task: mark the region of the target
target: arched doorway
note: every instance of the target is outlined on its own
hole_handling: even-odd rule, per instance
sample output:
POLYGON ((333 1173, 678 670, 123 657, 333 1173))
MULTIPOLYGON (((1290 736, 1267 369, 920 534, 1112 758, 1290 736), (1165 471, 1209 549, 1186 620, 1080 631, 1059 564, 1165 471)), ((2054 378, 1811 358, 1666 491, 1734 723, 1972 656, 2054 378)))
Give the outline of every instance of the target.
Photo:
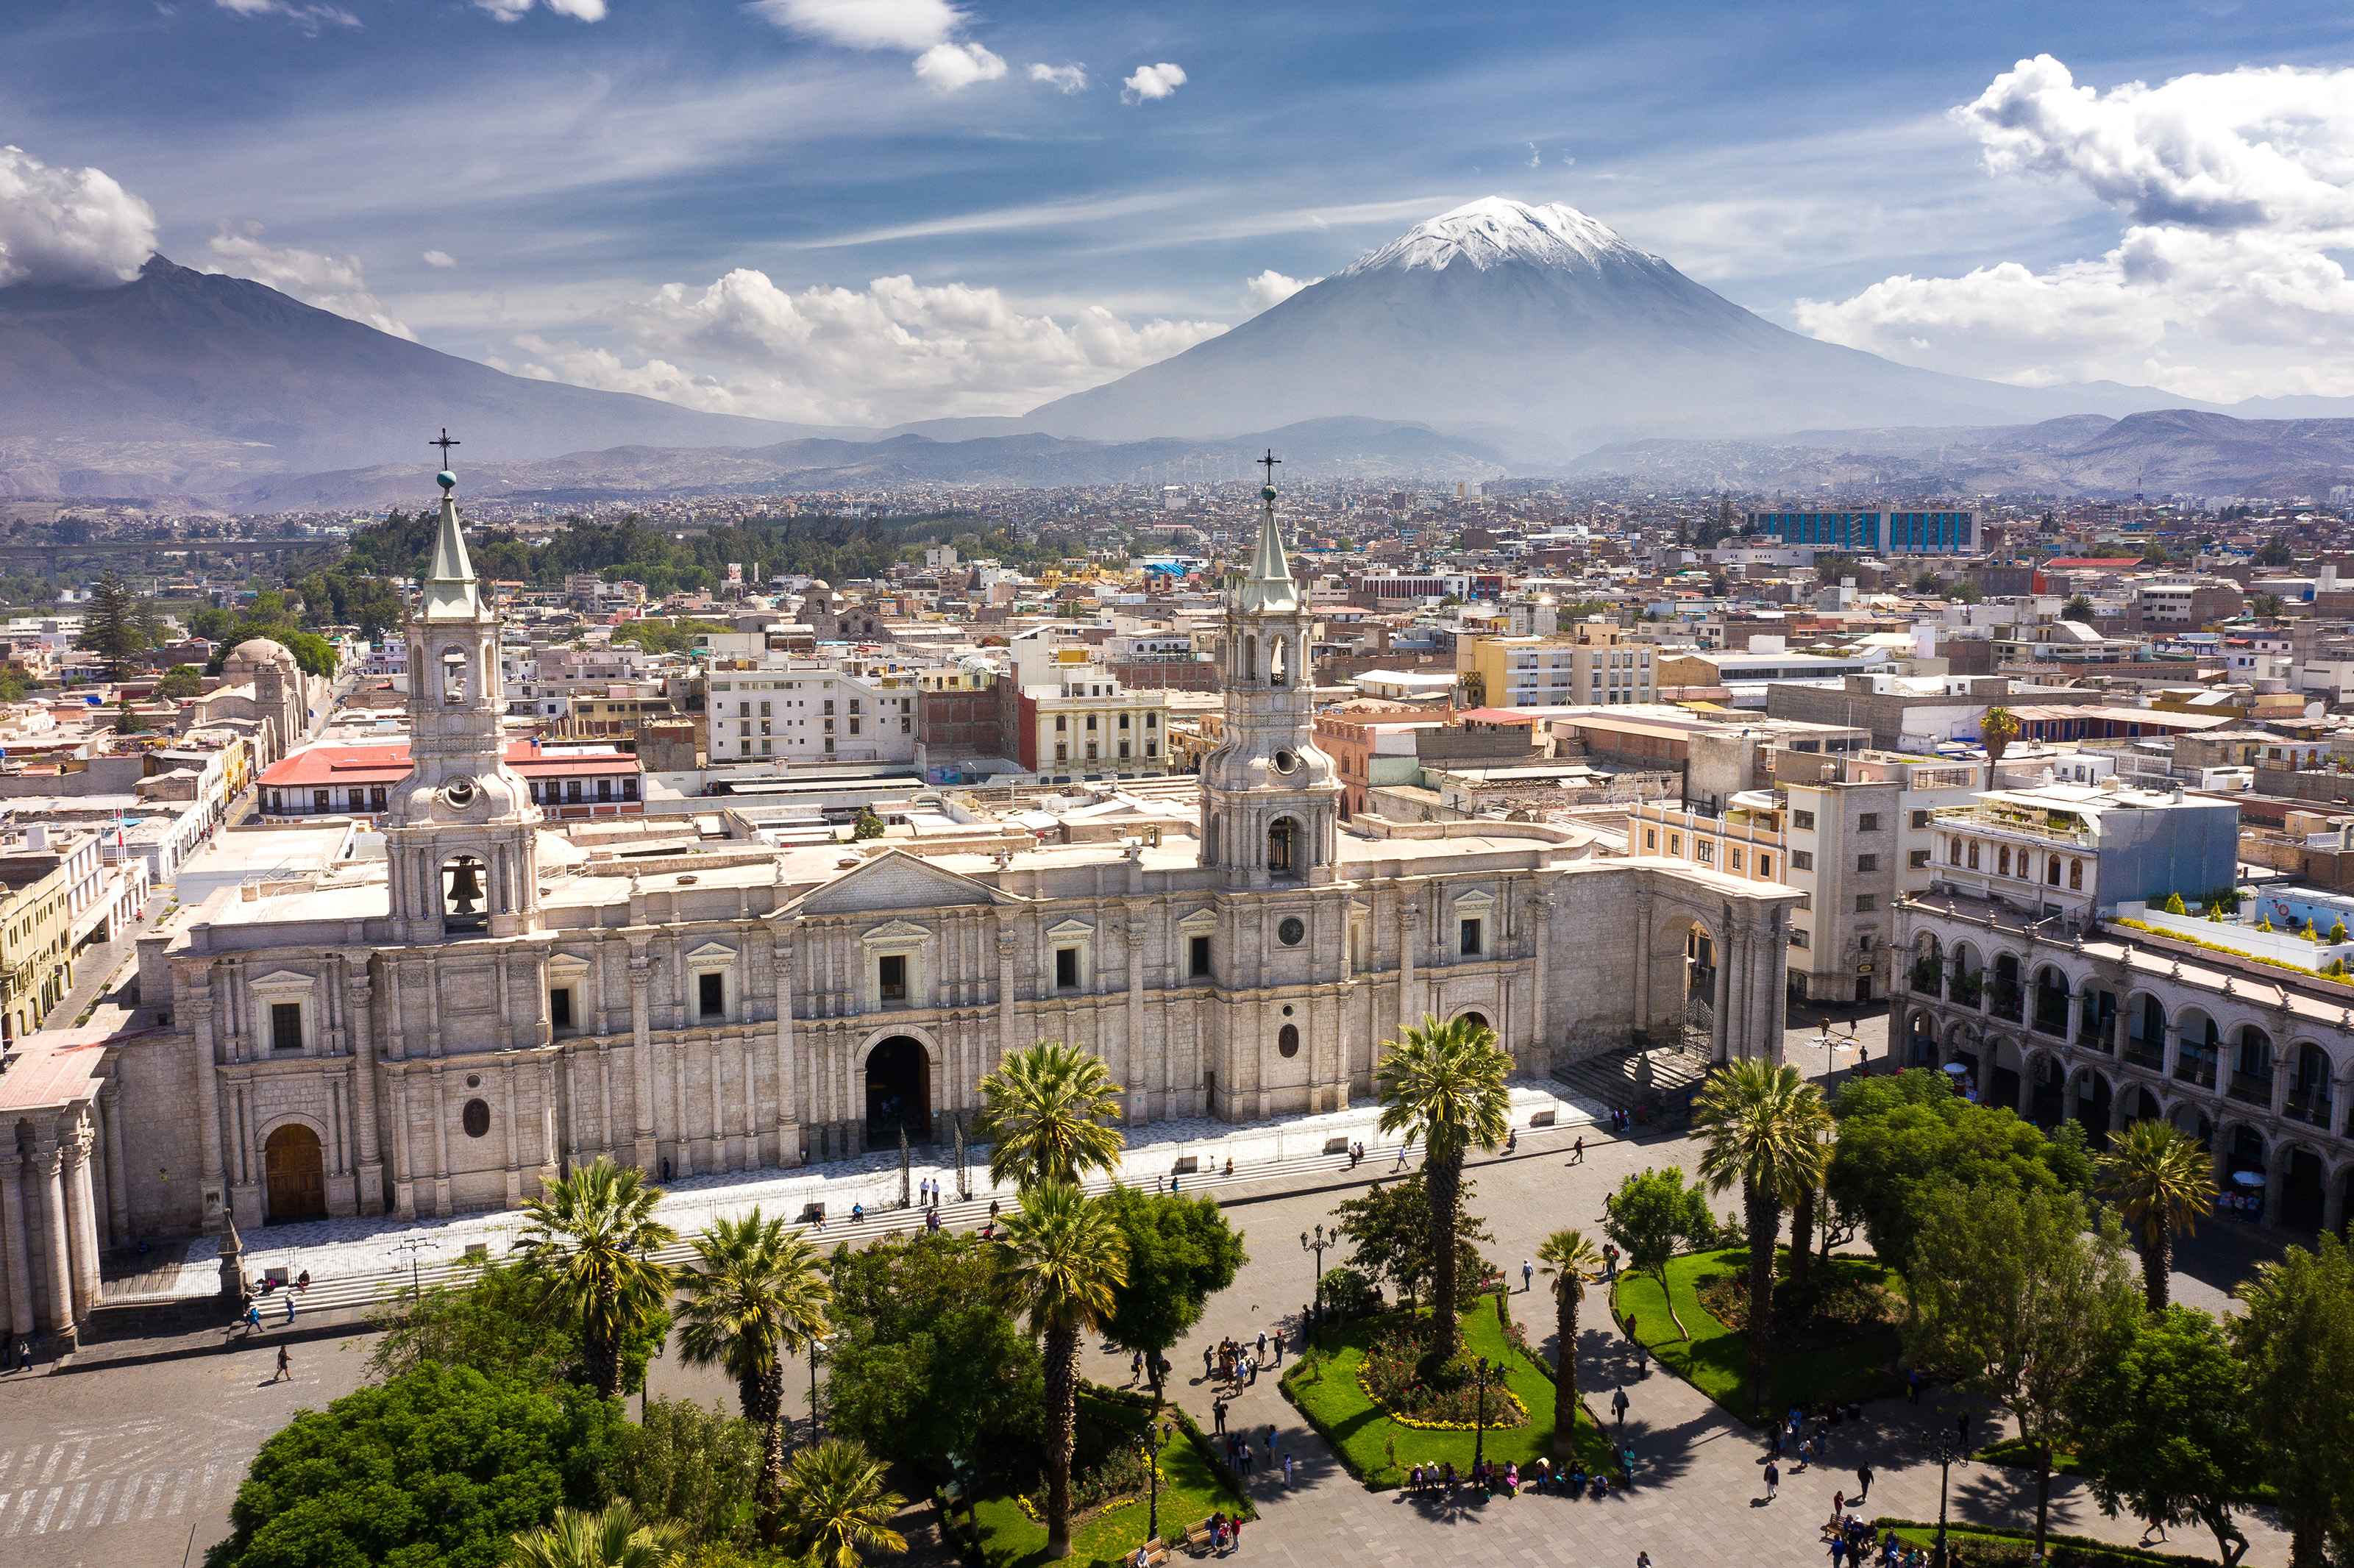
POLYGON ((1492 1025, 1485 1014, 1475 1010, 1467 1012, 1461 1014, 1458 1021, 1476 1029, 1492 1032, 1492 1025))
POLYGON ((446 934, 488 929, 488 902, 483 863, 473 855, 459 855, 446 862, 442 869, 444 883, 444 927, 446 934))
POLYGON ((1290 818, 1280 818, 1271 823, 1268 832, 1267 859, 1267 870, 1271 876, 1287 877, 1294 875, 1297 863, 1297 825, 1290 818))
POLYGON ((2283 1161, 2279 1224, 2306 1233, 2318 1233, 2324 1216, 2325 1169, 2318 1155, 2305 1148, 2291 1148, 2283 1161))
POLYGON ((322 1144, 316 1132, 302 1123, 289 1123, 271 1131, 265 1143, 268 1224, 323 1217, 326 1213, 322 1144))
POLYGON ((2049 1131, 2056 1126, 2062 1115, 2062 1071, 2057 1058, 2038 1052, 2029 1073, 2031 1093, 2028 1103, 2028 1118, 2038 1127, 2049 1131))
POLYGON ((875 1149, 895 1141, 903 1128, 910 1141, 928 1142, 931 1138, 928 1087, 928 1055, 921 1044, 908 1036, 894 1036, 879 1042, 868 1054, 864 1069, 868 1146, 875 1149))
POLYGON ((2100 1074, 2088 1072, 2079 1083, 2073 1114, 2074 1118, 2083 1128, 2092 1147, 2098 1150, 2108 1148, 2114 1109, 2112 1087, 2100 1074))

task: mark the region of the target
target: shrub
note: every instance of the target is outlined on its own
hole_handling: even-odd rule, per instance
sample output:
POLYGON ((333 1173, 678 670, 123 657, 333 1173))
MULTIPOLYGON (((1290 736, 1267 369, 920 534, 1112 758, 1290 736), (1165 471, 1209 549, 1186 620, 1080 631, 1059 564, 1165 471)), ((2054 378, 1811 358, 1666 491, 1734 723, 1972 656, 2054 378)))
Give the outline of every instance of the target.
POLYGON ((1342 1266, 1327 1270, 1320 1282, 1321 1298, 1326 1310, 1344 1319, 1379 1309, 1383 1302, 1379 1287, 1368 1274, 1357 1267, 1342 1266))

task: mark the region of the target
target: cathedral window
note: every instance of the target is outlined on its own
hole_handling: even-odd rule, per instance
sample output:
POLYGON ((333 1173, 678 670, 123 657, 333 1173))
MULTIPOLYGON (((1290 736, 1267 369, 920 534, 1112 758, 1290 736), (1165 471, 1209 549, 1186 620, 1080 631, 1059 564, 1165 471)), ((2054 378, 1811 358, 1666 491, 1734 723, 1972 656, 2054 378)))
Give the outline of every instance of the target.
POLYGON ((557 1030, 570 1030, 574 1024, 571 990, 567 987, 555 987, 549 991, 549 1010, 552 1027, 557 1030))
POLYGON ((1299 1049, 1299 1033, 1297 1025, 1286 1024, 1279 1030, 1278 1044, 1279 1054, 1286 1058, 1296 1057, 1299 1049))
POLYGON ((1208 979, 1212 977, 1211 940, 1209 936, 1193 936, 1189 940, 1189 978, 1208 979))
POLYGON ((1080 984, 1079 965, 1079 949, 1076 948, 1060 948, 1055 950, 1055 985, 1057 990, 1077 990, 1080 984))
POLYGON ((1067 733, 1067 717, 1064 715, 1057 715, 1055 721, 1055 729, 1056 733, 1067 733))
POLYGON ((1478 957, 1482 953, 1483 922, 1479 919, 1466 919, 1459 922, 1459 939, 1461 954, 1466 957, 1478 957))
POLYGON ((1097 715, 1088 715, 1086 720, 1086 729, 1090 732, 1097 731, 1098 726, 1097 715))
POLYGON ((1271 874, 1288 876, 1294 873, 1294 843, 1296 829, 1292 820, 1278 819, 1268 830, 1267 865, 1271 874))
POLYGON ((300 1052, 303 1048, 302 1011, 300 1003, 274 1003, 270 1008, 272 1050, 300 1052))
POLYGON ((705 1019, 717 1018, 725 1016, 725 976, 715 972, 706 972, 697 975, 698 1016, 705 1019))
POLYGON ((905 1002, 907 997, 907 958, 903 955, 883 955, 878 960, 878 989, 881 1001, 905 1002))
POLYGON ((475 1098, 468 1101, 461 1110, 461 1128, 468 1137, 478 1139, 486 1136, 490 1128, 492 1118, 490 1107, 484 1099, 475 1098))

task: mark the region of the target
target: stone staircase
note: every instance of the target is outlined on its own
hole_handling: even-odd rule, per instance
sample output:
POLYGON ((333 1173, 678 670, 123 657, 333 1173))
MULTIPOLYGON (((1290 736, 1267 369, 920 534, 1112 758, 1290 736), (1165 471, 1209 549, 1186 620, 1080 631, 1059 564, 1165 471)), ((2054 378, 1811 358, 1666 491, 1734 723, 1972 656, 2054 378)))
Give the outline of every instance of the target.
POLYGON ((1648 1111, 1648 1125, 1681 1127, 1687 1115, 1691 1093, 1707 1075, 1710 1065, 1705 1055, 1679 1045, 1635 1046, 1554 1065, 1552 1076, 1573 1096, 1617 1110, 1648 1111))

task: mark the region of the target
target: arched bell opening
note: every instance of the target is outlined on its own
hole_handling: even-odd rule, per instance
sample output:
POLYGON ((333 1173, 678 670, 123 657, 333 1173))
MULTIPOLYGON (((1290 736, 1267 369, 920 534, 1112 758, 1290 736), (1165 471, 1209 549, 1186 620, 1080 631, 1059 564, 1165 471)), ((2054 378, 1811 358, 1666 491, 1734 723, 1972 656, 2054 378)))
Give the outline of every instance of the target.
POLYGON ((445 933, 456 934, 488 930, 489 914, 484 862, 472 854, 460 854, 444 863, 442 870, 444 897, 443 924, 445 933))

